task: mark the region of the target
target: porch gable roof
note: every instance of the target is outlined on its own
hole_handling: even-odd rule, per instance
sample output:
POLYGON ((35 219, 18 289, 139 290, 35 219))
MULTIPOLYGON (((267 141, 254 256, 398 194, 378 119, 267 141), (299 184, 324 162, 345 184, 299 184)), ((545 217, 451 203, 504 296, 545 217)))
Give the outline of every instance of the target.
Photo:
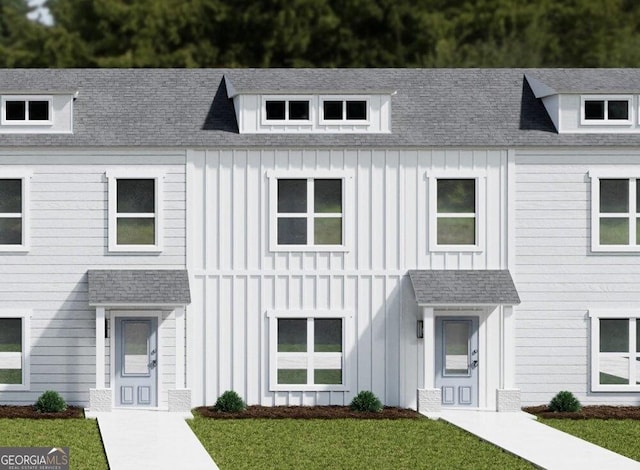
POLYGON ((417 304, 421 306, 431 305, 436 306, 459 305, 515 305, 520 303, 519 296, 509 270, 410 270, 409 274, 413 287, 417 304))
POLYGON ((188 276, 187 270, 88 270, 89 304, 93 306, 98 305, 185 305, 191 303, 188 276))

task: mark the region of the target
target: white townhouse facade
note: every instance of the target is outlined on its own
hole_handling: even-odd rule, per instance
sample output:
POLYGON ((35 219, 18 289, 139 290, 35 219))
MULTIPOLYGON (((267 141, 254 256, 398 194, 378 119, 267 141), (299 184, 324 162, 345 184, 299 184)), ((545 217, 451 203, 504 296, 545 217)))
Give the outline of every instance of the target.
POLYGON ((0 403, 30 404, 46 389, 56 389, 70 402, 98 410, 132 407, 184 410, 214 402, 224 390, 236 390, 250 405, 347 405, 360 390, 371 390, 387 405, 434 411, 446 406, 504 411, 546 402, 560 390, 572 390, 583 403, 637 404, 640 400, 640 262, 640 72, 634 69, 292 69, 114 70, 0 70, 0 403))

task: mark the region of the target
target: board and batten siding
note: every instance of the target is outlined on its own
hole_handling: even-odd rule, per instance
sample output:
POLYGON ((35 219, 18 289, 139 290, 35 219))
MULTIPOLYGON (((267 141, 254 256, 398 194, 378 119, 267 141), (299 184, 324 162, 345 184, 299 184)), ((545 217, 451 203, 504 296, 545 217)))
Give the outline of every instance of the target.
MULTIPOLYGON (((55 389, 71 404, 88 405, 89 388, 95 387, 95 308, 88 306, 87 269, 125 269, 149 267, 161 269, 183 269, 185 261, 185 152, 167 152, 115 151, 107 152, 51 151, 46 153, 18 151, 0 153, 0 179, 4 170, 30 173, 30 250, 26 253, 0 253, 0 309, 31 309, 31 391, 0 391, 0 403, 31 404, 46 389, 55 389), (161 254, 108 253, 108 200, 106 171, 113 170, 141 169, 164 173, 164 245, 161 254)), ((159 332, 172 348, 175 325, 171 316, 159 332)), ((164 383, 174 382, 175 363, 163 356, 166 363, 164 383)))
POLYGON ((407 273, 408 269, 498 269, 506 266, 507 247, 506 208, 507 151, 477 150, 265 149, 223 150, 190 150, 187 155, 187 230, 188 242, 187 259, 193 303, 187 307, 187 382, 192 391, 194 405, 213 404, 222 391, 234 389, 250 404, 283 405, 347 404, 359 390, 372 390, 385 404, 416 407, 416 390, 422 383, 422 340, 416 339, 416 323, 419 313, 407 273), (345 351, 349 386, 348 392, 269 392, 268 321, 265 312, 274 311, 331 310, 352 312, 354 317, 350 350, 345 351), (269 248, 269 171, 308 173, 333 171, 351 178, 346 186, 347 216, 351 235, 346 252, 272 252, 269 248), (429 252, 428 227, 428 171, 450 170, 453 178, 457 172, 481 171, 486 175, 485 248, 480 252, 429 252))
POLYGON ((591 253, 591 181, 588 175, 589 170, 612 169, 621 165, 636 167, 640 175, 640 150, 620 151, 529 151, 517 151, 516 162, 516 261, 515 280, 522 302, 516 312, 516 382, 522 391, 523 405, 537 405, 547 403, 560 390, 571 390, 584 404, 638 404, 637 393, 590 393, 590 330, 588 313, 589 309, 637 309, 640 304, 640 255, 636 253, 591 253))

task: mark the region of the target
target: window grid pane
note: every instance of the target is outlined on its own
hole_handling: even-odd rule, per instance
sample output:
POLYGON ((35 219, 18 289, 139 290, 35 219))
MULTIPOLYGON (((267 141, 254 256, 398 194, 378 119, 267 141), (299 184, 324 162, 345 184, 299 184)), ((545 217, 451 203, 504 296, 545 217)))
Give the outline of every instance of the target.
POLYGON ((0 218, 0 245, 22 245, 22 218, 0 218))
POLYGON ((605 108, 603 100, 586 100, 584 104, 585 120, 604 120, 604 110, 605 108))
POLYGON ((629 218, 618 218, 602 217, 600 220, 600 244, 605 245, 629 245, 629 218))
POLYGON ((153 214, 155 211, 155 179, 117 179, 117 213, 153 214))
POLYGON ((476 221, 475 217, 437 217, 437 241, 438 245, 476 245, 476 221))
POLYGON ((5 119, 13 121, 26 121, 26 102, 23 100, 9 100, 5 102, 5 119))
POLYGON ((49 101, 43 101, 39 100, 37 101, 28 101, 29 119, 31 121, 49 121, 49 101))
POLYGON ((289 120, 309 120, 309 101, 289 101, 289 120))
POLYGON ((475 213, 476 209, 475 192, 475 179, 437 179, 437 213, 475 213))
POLYGON ((629 118, 628 108, 629 102, 626 100, 611 100, 607 102, 608 120, 628 120, 629 118))
POLYGON ((619 352, 629 353, 629 319, 600 319, 600 352, 619 352))
POLYGON ((329 101, 323 101, 323 116, 325 120, 343 120, 343 101, 335 101, 331 100, 329 101))
POLYGON ((346 120, 367 120, 367 101, 362 100, 352 101, 346 101, 346 120))
POLYGON ((14 214, 22 212, 22 179, 0 179, 0 213, 12 213, 14 214))
POLYGON ((629 179, 600 179, 600 203, 599 205, 601 213, 629 213, 629 179))
POLYGON ((126 218, 117 218, 117 244, 122 245, 155 245, 155 218, 148 218, 128 217, 126 218))
POLYGON ((265 105, 266 111, 266 120, 285 120, 285 111, 286 107, 285 105, 285 101, 266 101, 265 105))

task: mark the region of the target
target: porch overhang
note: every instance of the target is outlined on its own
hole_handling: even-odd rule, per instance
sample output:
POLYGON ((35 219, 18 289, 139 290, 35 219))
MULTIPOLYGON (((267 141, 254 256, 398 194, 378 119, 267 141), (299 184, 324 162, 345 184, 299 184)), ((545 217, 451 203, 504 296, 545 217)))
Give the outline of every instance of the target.
MULTIPOLYGON (((89 305, 96 309, 95 327, 96 335, 96 386, 90 390, 90 410, 95 411, 110 411, 114 405, 113 378, 113 361, 114 339, 107 335, 107 322, 120 312, 130 310, 123 315, 150 316, 157 315, 159 324, 161 317, 171 315, 174 320, 175 335, 172 344, 167 343, 175 358, 174 373, 174 386, 164 391, 167 395, 167 406, 170 411, 184 411, 190 409, 191 401, 190 389, 186 388, 185 362, 185 316, 186 306, 191 302, 187 270, 145 270, 116 269, 112 270, 88 270, 88 281, 89 305), (111 371, 109 371, 109 387, 107 387, 105 353, 110 337, 111 371)), ((157 348, 159 352, 164 349, 159 337, 157 348)), ((158 361, 158 368, 163 365, 158 361)), ((158 352, 159 358, 163 354, 158 352)))
POLYGON ((191 303, 187 270, 88 270, 89 305, 95 307, 171 307, 184 306, 191 303))
POLYGON ((520 299, 509 270, 410 270, 409 273, 418 306, 423 307, 481 307, 502 305, 511 306, 520 304, 520 299))

